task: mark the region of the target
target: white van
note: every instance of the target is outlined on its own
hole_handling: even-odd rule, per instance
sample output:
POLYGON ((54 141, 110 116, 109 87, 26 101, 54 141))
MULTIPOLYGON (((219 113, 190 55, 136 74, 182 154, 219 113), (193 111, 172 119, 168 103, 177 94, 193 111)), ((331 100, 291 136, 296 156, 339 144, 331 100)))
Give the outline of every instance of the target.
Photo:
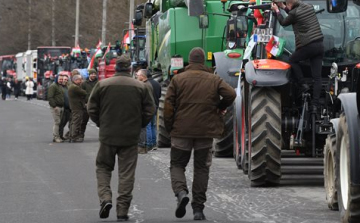
POLYGON ((26 69, 25 64, 26 63, 25 56, 25 52, 20 52, 15 55, 16 59, 16 69, 17 79, 24 82, 26 74, 25 69, 26 69))

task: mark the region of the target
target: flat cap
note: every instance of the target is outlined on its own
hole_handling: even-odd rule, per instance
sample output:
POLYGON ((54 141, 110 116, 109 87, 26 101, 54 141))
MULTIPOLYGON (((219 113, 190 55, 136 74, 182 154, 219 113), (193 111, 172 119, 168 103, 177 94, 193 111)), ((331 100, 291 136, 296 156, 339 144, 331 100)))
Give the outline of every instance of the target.
POLYGON ((73 76, 76 75, 80 75, 80 72, 77 70, 75 69, 71 71, 71 75, 73 76))
POLYGON ((120 56, 116 61, 116 65, 121 69, 127 70, 129 69, 131 65, 131 61, 129 56, 123 54, 123 55, 120 56))

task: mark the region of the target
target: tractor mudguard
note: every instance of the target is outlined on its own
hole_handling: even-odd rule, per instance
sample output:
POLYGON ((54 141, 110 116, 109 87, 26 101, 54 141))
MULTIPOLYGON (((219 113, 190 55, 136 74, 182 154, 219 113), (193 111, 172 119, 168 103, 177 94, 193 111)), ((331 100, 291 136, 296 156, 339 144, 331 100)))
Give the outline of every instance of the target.
POLYGON ((355 184, 360 185, 360 142, 360 120, 357 109, 356 100, 356 93, 344 93, 339 95, 339 100, 340 98, 347 122, 349 135, 350 150, 350 154, 357 154, 355 155, 350 155, 351 163, 355 164, 357 165, 351 165, 350 169, 351 179, 355 184))
POLYGON ((332 123, 335 134, 337 133, 339 121, 339 118, 334 118, 336 119, 331 119, 330 122, 332 123))
POLYGON ((217 75, 221 77, 227 83, 234 88, 238 85, 237 84, 239 78, 240 70, 242 66, 242 62, 244 62, 240 59, 228 58, 225 54, 224 52, 215 52, 214 55, 216 67, 216 71, 217 75))
POLYGON ((280 86, 287 84, 289 81, 290 70, 291 66, 287 63, 281 61, 270 59, 262 59, 258 60, 253 60, 246 63, 245 68, 245 73, 246 81, 250 84, 261 87, 280 86))

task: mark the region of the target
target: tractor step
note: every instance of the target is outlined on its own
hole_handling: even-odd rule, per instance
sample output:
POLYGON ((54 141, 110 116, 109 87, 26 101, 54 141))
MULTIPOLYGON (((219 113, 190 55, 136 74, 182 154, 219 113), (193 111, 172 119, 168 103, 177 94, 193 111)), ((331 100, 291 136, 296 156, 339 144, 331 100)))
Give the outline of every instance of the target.
POLYGON ((297 166, 293 165, 291 166, 282 166, 281 172, 283 176, 288 174, 291 175, 297 174, 296 175, 302 174, 311 175, 323 175, 323 166, 297 166))
POLYGON ((323 158, 311 158, 299 157, 297 158, 282 158, 281 162, 282 164, 282 166, 318 166, 323 166, 323 158))

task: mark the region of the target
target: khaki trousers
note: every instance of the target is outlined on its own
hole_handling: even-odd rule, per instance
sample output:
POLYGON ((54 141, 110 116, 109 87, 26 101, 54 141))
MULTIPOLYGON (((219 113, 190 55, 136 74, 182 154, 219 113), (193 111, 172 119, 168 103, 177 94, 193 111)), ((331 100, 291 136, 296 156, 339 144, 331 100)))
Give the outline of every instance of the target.
POLYGON ((59 128, 59 127, 63 113, 63 108, 61 107, 54 107, 56 108, 50 107, 51 112, 54 120, 53 133, 53 138, 56 139, 60 139, 59 128))
POLYGON ((81 110, 71 110, 71 115, 70 132, 70 136, 72 140, 74 140, 80 138, 81 128, 82 123, 83 119, 83 111, 81 110))
POLYGON ((171 156, 170 169, 172 189, 176 195, 183 190, 188 192, 185 173, 186 167, 190 159, 192 149, 194 149, 194 172, 192 188, 192 200, 191 204, 193 209, 204 209, 204 204, 206 201, 206 193, 208 184, 209 176, 209 172, 212 161, 212 145, 213 139, 207 138, 202 139, 196 138, 181 138, 171 137, 171 156))
POLYGON ((114 170, 115 160, 116 154, 118 158, 118 194, 116 208, 117 206, 117 215, 120 216, 127 215, 131 203, 133 187, 134 187, 135 175, 138 154, 137 145, 128 146, 124 147, 120 146, 115 146, 107 145, 101 142, 100 143, 100 147, 97 155, 96 162, 96 171, 98 194, 100 201, 100 203, 105 200, 112 200, 112 191, 110 186, 112 171, 114 170))

